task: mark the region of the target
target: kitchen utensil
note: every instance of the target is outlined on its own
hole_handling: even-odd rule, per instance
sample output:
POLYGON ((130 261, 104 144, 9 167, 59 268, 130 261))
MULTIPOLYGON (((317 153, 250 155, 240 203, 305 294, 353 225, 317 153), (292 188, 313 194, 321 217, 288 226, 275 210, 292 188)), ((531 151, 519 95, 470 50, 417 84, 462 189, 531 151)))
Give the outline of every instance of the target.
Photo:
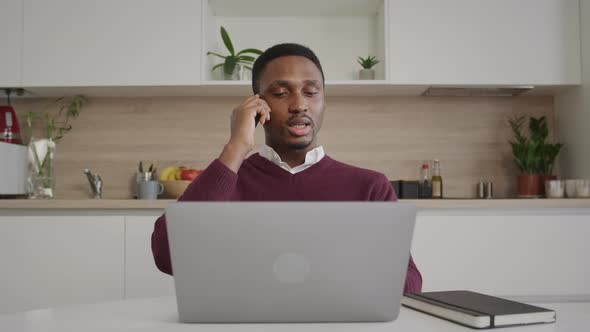
POLYGON ((140 174, 140 181, 152 181, 153 179, 153 173, 151 172, 143 172, 138 174, 140 174))

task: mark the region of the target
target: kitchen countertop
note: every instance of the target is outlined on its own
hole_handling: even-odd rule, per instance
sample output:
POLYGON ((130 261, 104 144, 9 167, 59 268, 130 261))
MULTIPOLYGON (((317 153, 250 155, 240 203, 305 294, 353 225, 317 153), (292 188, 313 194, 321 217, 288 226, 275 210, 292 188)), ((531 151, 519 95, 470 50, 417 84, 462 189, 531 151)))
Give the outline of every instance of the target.
MULTIPOLYGON (((590 199, 441 199, 422 199, 420 200, 402 200, 400 201, 413 202, 420 209, 426 210, 431 209, 536 209, 540 208, 561 209, 590 209, 590 199)), ((0 209, 30 209, 43 210, 66 209, 89 209, 93 210, 130 209, 162 210, 169 204, 176 201, 167 199, 157 200, 112 199, 55 199, 39 200, 17 199, 0 199, 0 209)))

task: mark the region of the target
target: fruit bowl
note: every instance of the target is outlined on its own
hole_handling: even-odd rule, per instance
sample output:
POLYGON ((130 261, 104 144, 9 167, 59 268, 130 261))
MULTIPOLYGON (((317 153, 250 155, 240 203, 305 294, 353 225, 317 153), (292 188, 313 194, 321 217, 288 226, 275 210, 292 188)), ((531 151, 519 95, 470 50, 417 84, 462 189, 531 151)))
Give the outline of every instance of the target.
POLYGON ((163 198, 177 199, 178 197, 182 195, 188 186, 192 181, 184 180, 167 180, 165 181, 158 181, 163 185, 163 189, 164 189, 162 194, 163 198))

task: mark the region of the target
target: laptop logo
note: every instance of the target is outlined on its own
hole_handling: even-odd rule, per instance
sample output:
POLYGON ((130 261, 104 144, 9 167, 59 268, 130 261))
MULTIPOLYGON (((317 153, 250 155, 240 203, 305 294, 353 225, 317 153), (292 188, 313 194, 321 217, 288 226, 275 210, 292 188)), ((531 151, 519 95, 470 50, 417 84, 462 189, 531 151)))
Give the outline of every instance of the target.
POLYGON ((273 267, 274 276, 278 281, 286 283, 300 283, 305 281, 311 274, 311 265, 308 259, 303 255, 296 253, 286 253, 279 256, 274 262, 273 267))

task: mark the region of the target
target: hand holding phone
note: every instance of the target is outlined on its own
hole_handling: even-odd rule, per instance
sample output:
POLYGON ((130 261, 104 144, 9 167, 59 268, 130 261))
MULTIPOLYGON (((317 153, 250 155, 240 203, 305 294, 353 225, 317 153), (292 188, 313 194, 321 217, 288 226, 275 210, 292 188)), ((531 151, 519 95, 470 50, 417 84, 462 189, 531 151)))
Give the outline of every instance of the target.
POLYGON ((237 107, 233 111, 231 117, 231 136, 222 153, 219 159, 228 167, 236 172, 244 159, 247 155, 255 146, 255 128, 258 123, 263 124, 270 119, 271 110, 268 104, 257 94, 246 99, 237 107), (255 122, 252 122, 253 118, 255 122))

